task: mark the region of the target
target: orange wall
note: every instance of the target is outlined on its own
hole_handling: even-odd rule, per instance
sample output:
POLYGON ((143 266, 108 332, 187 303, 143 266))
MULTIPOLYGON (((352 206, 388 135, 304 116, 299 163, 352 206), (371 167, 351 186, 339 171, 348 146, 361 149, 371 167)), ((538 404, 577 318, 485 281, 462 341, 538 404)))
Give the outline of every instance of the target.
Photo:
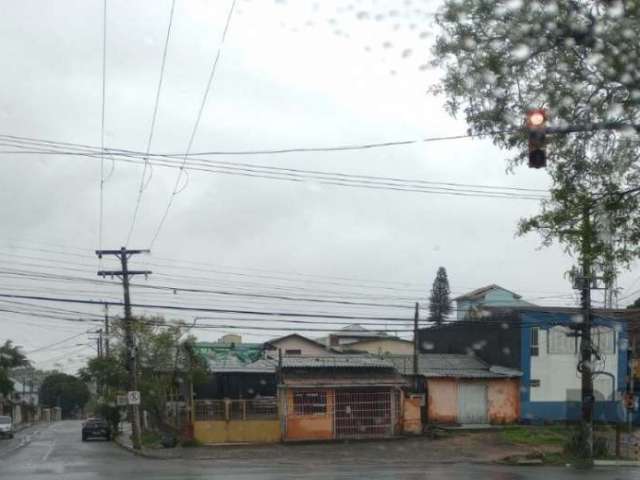
POLYGON ((488 381, 488 414, 490 423, 494 424, 513 423, 518 421, 520 414, 520 396, 519 387, 520 383, 519 379, 495 379, 488 381))
POLYGON ((402 404, 403 413, 402 420, 402 429, 403 433, 409 433, 418 434, 422 433, 422 426, 420 398, 404 398, 402 404))
POLYGON ((444 378, 442 379, 428 379, 427 383, 428 397, 427 401, 428 409, 428 419, 429 423, 456 423, 458 414, 458 385, 455 379, 444 378))
MULTIPOLYGON (((478 380, 478 382, 488 383, 487 396, 488 417, 491 424, 513 423, 518 421, 520 414, 520 404, 519 379, 495 379, 491 380, 478 380)), ((428 423, 458 423, 458 379, 443 378, 443 379, 427 379, 428 393, 428 423)))
POLYGON ((333 418, 334 407, 333 402, 334 399, 333 390, 324 390, 326 393, 326 413, 323 415, 317 415, 296 416, 294 412, 293 401, 293 389, 287 389, 287 410, 285 440, 313 440, 334 439, 333 418))

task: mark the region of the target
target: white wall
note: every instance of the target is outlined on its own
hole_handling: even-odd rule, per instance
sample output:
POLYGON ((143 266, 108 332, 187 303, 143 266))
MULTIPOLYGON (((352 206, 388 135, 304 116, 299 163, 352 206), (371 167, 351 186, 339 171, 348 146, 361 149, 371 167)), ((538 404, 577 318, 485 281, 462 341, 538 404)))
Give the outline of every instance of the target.
MULTIPOLYGON (((549 331, 541 328, 539 332, 539 356, 531 356, 531 379, 540 380, 540 387, 530 387, 530 401, 580 401, 581 378, 577 368, 579 353, 549 353, 548 343, 549 331)), ((596 361, 594 366, 596 370, 603 370, 614 375, 617 383, 618 349, 617 333, 612 330, 608 333, 615 336, 615 353, 602 353, 602 361, 596 361)), ((594 389, 597 400, 607 399, 611 400, 613 387, 611 377, 599 375, 594 378, 594 389)), ((524 349, 530 346, 523 346, 524 349)))
POLYGON ((287 350, 301 350, 301 355, 328 355, 331 353, 320 345, 304 340, 298 337, 289 337, 271 344, 277 347, 275 351, 267 352, 267 356, 274 358, 278 357, 277 349, 281 349, 284 356, 287 350))

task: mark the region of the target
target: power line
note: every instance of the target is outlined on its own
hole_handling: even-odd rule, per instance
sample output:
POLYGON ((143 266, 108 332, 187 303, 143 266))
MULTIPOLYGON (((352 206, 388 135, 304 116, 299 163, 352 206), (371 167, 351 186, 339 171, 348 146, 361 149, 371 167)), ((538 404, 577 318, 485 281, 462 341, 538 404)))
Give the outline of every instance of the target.
POLYGON ((218 63, 230 23, 233 11, 237 0, 232 0, 231 6, 229 10, 222 35, 206 86, 193 128, 187 146, 173 190, 166 208, 162 216, 159 224, 153 236, 148 249, 151 250, 167 218, 175 197, 178 193, 178 189, 182 176, 187 158, 191 150, 195 137, 197 133, 202 116, 215 75, 218 63))
MULTIPOLYGON (((373 177, 378 180, 367 180, 358 175, 353 175, 345 178, 333 177, 334 172, 328 172, 324 175, 307 174, 282 173, 263 169, 272 167, 256 166, 264 170, 257 170, 227 166, 209 166, 210 162, 198 165, 193 162, 184 166, 180 166, 172 160, 154 160, 151 164, 163 167, 214 174, 230 175, 251 178, 284 181, 302 183, 311 181, 319 184, 352 188, 415 193, 443 195, 464 197, 540 201, 549 198, 540 194, 510 192, 499 190, 486 190, 454 189, 442 187, 417 185, 413 183, 401 183, 395 180, 382 177, 373 177)), ((35 151, 30 153, 80 156, 96 158, 97 154, 66 152, 57 151, 55 152, 35 151)), ((142 162, 138 159, 125 156, 114 158, 114 161, 129 163, 137 165, 142 162)), ((337 174, 343 177, 349 174, 337 174)), ((8 151, 0 151, 0 155, 8 151)))
MULTIPOLYGON (((217 160, 203 159, 194 160, 187 163, 180 162, 179 167, 175 157, 164 155, 150 155, 155 158, 154 164, 166 167, 227 174, 234 174, 251 177, 270 178, 280 180, 298 181, 311 179, 323 183, 338 182, 349 183, 345 186, 367 186, 372 183, 384 186, 400 187, 427 190, 437 190, 431 193, 443 193, 447 187, 456 187, 468 191, 465 193, 500 194, 505 195, 519 192, 523 195, 538 199, 545 190, 539 189, 520 187, 484 185, 407 179, 391 177, 383 177, 312 170, 308 170, 260 165, 248 163, 226 162, 217 160), (359 185, 351 185, 355 181, 359 185)), ((139 163, 138 157, 146 158, 144 153, 119 149, 108 149, 121 161, 139 163)), ((70 152, 66 150, 48 153, 60 153, 79 154, 83 156, 92 156, 99 152, 92 147, 87 147, 88 150, 70 152)))
POLYGON ((24 353, 28 354, 31 354, 39 352, 50 349, 52 347, 60 345, 67 342, 71 340, 87 334, 87 332, 82 332, 82 333, 71 336, 59 341, 49 344, 43 346, 35 349, 36 350, 31 350, 24 353))
MULTIPOLYGON (((283 317, 322 318, 335 319, 362 320, 401 321, 407 321, 411 319, 396 317, 380 317, 349 315, 339 315, 317 314, 298 312, 264 311, 260 310, 228 309, 199 307, 197 306, 182 306, 155 304, 135 304, 133 302, 130 306, 143 309, 163 309, 168 310, 238 314, 255 315, 273 317, 283 317)), ((123 302, 89 300, 83 299, 52 297, 37 295, 24 295, 8 294, 2 293, 0 298, 10 298, 43 301, 67 303, 72 303, 103 306, 104 305, 124 306, 123 302)))
POLYGON ((171 5, 168 25, 165 40, 163 52, 159 79, 156 92, 155 101, 150 130, 147 143, 145 161, 144 167, 142 172, 138 194, 131 225, 124 245, 128 245, 134 230, 144 190, 151 179, 151 172, 148 181, 145 182, 146 174, 150 166, 148 160, 154 133, 158 110, 165 69, 168 47, 173 20, 175 5, 175 0, 172 0, 171 5))
MULTIPOLYGON (((356 283, 358 288, 364 287, 373 289, 386 288, 391 285, 399 291, 414 291, 421 292, 426 289, 413 287, 421 287, 423 282, 400 281, 371 279, 359 277, 349 277, 333 275, 316 274, 294 271, 276 270, 254 267, 226 265, 209 263, 202 260, 186 260, 152 255, 152 259, 160 260, 167 263, 152 261, 150 265, 180 270, 185 269, 210 273, 229 275, 236 275, 280 280, 291 282, 327 283, 332 285, 343 286, 356 283), (196 268, 192 266, 209 266, 213 268, 196 268), (341 281, 343 282, 325 282, 325 279, 341 281), (381 285, 365 285, 370 283, 381 285), (262 272, 257 274, 252 272, 262 272)), ((57 255, 93 259, 92 255, 81 254, 68 251, 28 247, 21 245, 8 247, 11 249, 24 250, 37 252, 50 253, 57 255)), ((34 241, 28 239, 23 242, 84 252, 85 248, 34 241)), ((13 253, 0 253, 0 255, 14 256, 24 258, 54 262, 59 260, 40 257, 28 257, 13 253)), ((526 293, 552 295, 560 294, 560 292, 549 290, 517 290, 526 293)), ((473 290, 478 286, 465 286, 455 285, 462 288, 453 289, 452 292, 473 290)), ((70 263, 66 260, 59 259, 60 263, 94 268, 89 264, 70 263)), ((210 277, 195 277, 204 280, 213 279, 210 277)), ((565 295, 571 295, 570 291, 565 295)))

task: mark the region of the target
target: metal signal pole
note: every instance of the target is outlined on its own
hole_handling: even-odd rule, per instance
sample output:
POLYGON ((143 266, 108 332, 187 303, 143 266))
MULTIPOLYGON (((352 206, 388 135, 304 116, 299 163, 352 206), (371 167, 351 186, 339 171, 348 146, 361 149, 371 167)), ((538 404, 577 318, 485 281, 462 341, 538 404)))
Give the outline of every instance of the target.
MULTIPOLYGON (((129 392, 137 391, 137 366, 136 351, 133 330, 133 325, 135 321, 131 313, 130 290, 130 285, 129 280, 131 276, 138 275, 148 275, 152 273, 151 271, 134 270, 129 270, 128 265, 128 258, 134 254, 149 253, 149 250, 129 250, 122 246, 120 250, 96 250, 96 253, 100 259, 104 255, 114 255, 121 261, 121 271, 108 271, 104 270, 98 271, 98 275, 103 277, 108 276, 121 278, 124 292, 124 314, 125 342, 127 353, 128 385, 129 392)), ((129 409, 132 431, 132 440, 134 449, 140 450, 141 446, 141 433, 139 405, 129 405, 129 409)))

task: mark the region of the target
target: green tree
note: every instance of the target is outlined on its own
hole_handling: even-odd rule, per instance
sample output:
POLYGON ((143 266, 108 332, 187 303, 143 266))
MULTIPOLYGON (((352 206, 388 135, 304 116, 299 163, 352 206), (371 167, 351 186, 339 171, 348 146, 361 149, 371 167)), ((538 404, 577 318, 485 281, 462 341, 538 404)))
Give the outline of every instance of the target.
MULTIPOLYGON (((470 133, 489 136, 497 146, 515 151, 508 164, 511 170, 527 159, 527 136, 521 131, 528 108, 545 108, 549 111, 552 123, 559 126, 604 122, 637 123, 640 116, 640 42, 630 40, 640 24, 640 1, 558 0, 519 2, 501 0, 448 0, 436 19, 440 29, 434 49, 435 65, 444 68, 444 76, 434 90, 446 95, 446 107, 452 115, 462 114, 468 123, 470 133)), ((520 222, 518 233, 539 232, 546 246, 557 240, 571 254, 588 253, 591 264, 628 266, 640 253, 640 206, 637 195, 623 194, 640 183, 638 164, 640 153, 635 133, 628 129, 621 131, 606 131, 547 136, 548 172, 552 181, 549 198, 542 201, 541 212, 520 222), (586 250, 580 242, 580 218, 586 209, 593 217, 598 235, 592 237, 586 250)))
MULTIPOLYGON (((191 348, 195 338, 188 335, 188 329, 184 324, 178 323, 167 324, 162 317, 140 317, 133 323, 133 332, 137 348, 138 380, 138 388, 141 393, 142 408, 150 413, 153 421, 158 424, 167 424, 165 402, 180 389, 180 384, 187 382, 198 383, 206 378, 205 368, 200 358, 196 356, 191 348)), ((123 341, 124 335, 124 325, 121 320, 113 322, 112 351, 110 358, 94 358, 78 373, 85 382, 94 382, 101 387, 102 394, 97 409, 103 414, 108 411, 116 400, 116 394, 127 392, 128 382, 128 373, 126 365, 126 349, 123 341)))
POLYGON ((640 297, 639 297, 631 304, 626 307, 628 309, 635 309, 640 308, 640 297))
POLYGON ((25 367, 30 366, 30 363, 25 355, 21 352, 19 347, 15 346, 11 340, 6 340, 2 346, 0 346, 0 393, 7 395, 13 391, 13 382, 9 377, 9 370, 18 367, 25 367))
POLYGON ((83 408, 91 396, 86 384, 78 377, 62 373, 56 373, 46 377, 40 387, 39 395, 40 403, 45 406, 50 407, 61 407, 63 417, 67 417, 75 411, 83 408))
POLYGON ((440 324, 446 319, 451 310, 450 289, 445 267, 439 267, 430 293, 429 312, 429 320, 440 324))

